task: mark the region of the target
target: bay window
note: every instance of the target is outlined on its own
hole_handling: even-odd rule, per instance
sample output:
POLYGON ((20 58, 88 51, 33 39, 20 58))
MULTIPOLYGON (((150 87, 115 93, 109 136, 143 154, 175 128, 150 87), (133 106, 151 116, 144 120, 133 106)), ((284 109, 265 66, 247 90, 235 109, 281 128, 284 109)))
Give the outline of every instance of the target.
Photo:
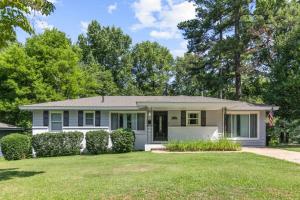
POLYGON ((257 138, 257 123, 257 114, 226 114, 225 117, 225 136, 229 138, 257 138))

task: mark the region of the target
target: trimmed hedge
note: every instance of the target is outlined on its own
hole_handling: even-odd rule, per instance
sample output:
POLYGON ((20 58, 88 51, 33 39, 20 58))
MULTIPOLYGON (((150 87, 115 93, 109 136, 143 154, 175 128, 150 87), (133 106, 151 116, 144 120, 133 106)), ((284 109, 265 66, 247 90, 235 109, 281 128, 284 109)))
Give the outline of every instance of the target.
POLYGON ((241 149, 241 145, 238 143, 233 142, 226 139, 220 139, 222 140, 212 141, 201 140, 189 141, 173 141, 169 142, 166 146, 167 150, 172 151, 237 151, 241 149))
POLYGON ((60 156, 73 155, 80 154, 81 143, 82 141, 84 136, 82 132, 61 132, 57 133, 45 133, 34 135, 32 138, 32 145, 37 157, 43 157, 60 156))
POLYGON ((91 131, 86 133, 86 147, 89 153, 96 154, 107 152, 108 146, 108 142, 109 134, 107 131, 103 130, 98 130, 100 131, 91 131))
POLYGON ((134 149, 135 135, 134 131, 133 131, 129 129, 117 129, 111 133, 112 146, 112 150, 115 152, 121 153, 126 152, 130 152, 134 149))
POLYGON ((31 148, 30 142, 30 138, 27 136, 22 134, 14 133, 15 134, 10 134, 6 136, 5 136, 0 140, 1 150, 5 159, 8 160, 18 160, 26 158, 29 154, 29 152, 31 148))

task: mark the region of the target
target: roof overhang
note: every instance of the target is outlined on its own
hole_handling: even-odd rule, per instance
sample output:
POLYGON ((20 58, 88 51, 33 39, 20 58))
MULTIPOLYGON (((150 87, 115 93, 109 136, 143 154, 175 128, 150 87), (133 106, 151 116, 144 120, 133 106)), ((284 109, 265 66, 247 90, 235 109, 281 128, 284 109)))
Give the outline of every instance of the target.
POLYGON ((19 106, 19 109, 22 110, 30 110, 28 111, 35 110, 139 110, 144 108, 146 107, 140 106, 119 106, 107 107, 101 106, 103 107, 95 106, 36 106, 26 105, 24 106, 19 106))
POLYGON ((242 102, 136 102, 137 106, 45 106, 29 105, 19 106, 20 110, 30 110, 28 111, 37 110, 107 110, 111 111, 124 110, 140 110, 149 109, 182 110, 219 110, 225 108, 228 110, 237 111, 261 111, 278 110, 279 108, 278 106, 262 105, 258 105, 250 104, 242 102))
POLYGON ((193 110, 219 110, 223 108, 234 111, 262 111, 267 110, 265 111, 272 110, 277 110, 280 108, 276 106, 262 105, 255 105, 246 103, 236 102, 137 102, 138 107, 139 106, 144 106, 148 108, 157 109, 178 109, 182 110, 186 109, 193 110))
POLYGON ((23 130, 23 128, 17 127, 0 127, 0 130, 23 130))

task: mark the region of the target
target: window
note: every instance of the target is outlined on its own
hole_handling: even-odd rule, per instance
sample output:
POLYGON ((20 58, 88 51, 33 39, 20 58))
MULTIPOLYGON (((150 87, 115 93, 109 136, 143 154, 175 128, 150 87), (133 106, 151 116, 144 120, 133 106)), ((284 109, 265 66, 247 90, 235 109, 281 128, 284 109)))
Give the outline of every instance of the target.
POLYGON ((199 112, 195 112, 191 111, 192 112, 187 112, 187 125, 194 126, 192 125, 196 126, 194 125, 200 125, 200 114, 199 112))
POLYGON ((115 130, 119 128, 129 128, 133 130, 145 130, 145 113, 111 113, 111 130, 115 130))
POLYGON ((257 138, 257 114, 229 114, 225 115, 225 136, 229 138, 257 138))
POLYGON ((85 121, 85 126, 94 126, 94 112, 90 111, 86 112, 85 113, 85 118, 84 123, 85 121))
POLYGON ((62 131, 63 122, 62 117, 62 113, 60 112, 52 112, 51 115, 51 131, 62 131))

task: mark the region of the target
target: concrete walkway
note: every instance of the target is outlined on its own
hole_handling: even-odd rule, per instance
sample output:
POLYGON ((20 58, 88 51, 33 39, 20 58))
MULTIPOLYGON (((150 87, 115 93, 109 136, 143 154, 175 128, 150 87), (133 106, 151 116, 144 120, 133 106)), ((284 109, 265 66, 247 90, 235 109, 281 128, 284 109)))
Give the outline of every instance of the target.
POLYGON ((254 153, 260 155, 266 156, 279 159, 288 161, 300 164, 300 152, 295 152, 286 150, 270 148, 263 148, 247 147, 243 147, 242 150, 243 152, 247 152, 254 153))

